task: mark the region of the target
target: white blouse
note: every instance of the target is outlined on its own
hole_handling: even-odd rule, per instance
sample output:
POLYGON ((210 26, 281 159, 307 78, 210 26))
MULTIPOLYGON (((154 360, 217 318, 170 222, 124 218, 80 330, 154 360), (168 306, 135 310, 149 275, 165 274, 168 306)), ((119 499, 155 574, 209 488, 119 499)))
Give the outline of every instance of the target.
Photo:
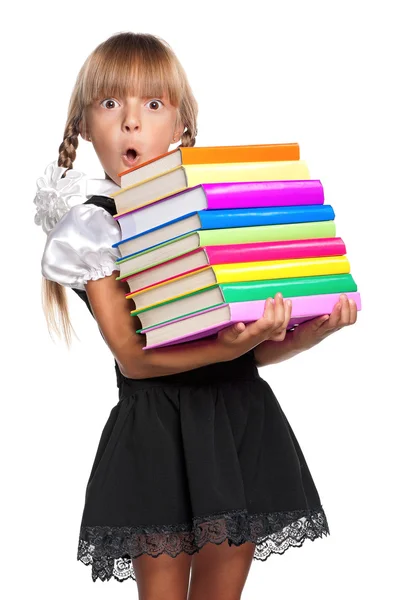
POLYGON ((83 290, 88 280, 96 280, 109 275, 115 270, 119 270, 115 263, 116 259, 120 258, 120 253, 118 249, 111 246, 121 240, 121 231, 117 222, 104 208, 91 204, 80 204, 71 208, 49 232, 41 261, 41 271, 45 278, 55 281, 65 286, 83 290))
POLYGON ((90 179, 82 172, 57 166, 56 160, 48 165, 43 175, 37 181, 37 190, 34 202, 36 209, 34 221, 48 235, 41 262, 42 274, 48 279, 83 291, 88 280, 96 280, 109 275, 116 269, 115 260, 121 256, 118 249, 111 246, 121 240, 121 231, 117 221, 103 208, 92 204, 83 204, 92 195, 108 196, 121 188, 110 179, 90 179))

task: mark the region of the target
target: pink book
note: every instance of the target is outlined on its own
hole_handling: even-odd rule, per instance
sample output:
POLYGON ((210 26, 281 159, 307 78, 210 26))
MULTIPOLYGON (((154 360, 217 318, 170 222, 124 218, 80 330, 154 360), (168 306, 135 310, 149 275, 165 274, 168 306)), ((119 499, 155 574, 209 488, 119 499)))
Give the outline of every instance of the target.
POLYGON ((267 242, 256 242, 239 244, 219 245, 206 246, 205 248, 209 264, 224 264, 244 262, 260 262, 266 260, 282 260, 287 259, 342 255, 346 254, 346 247, 343 241, 339 236, 332 238, 316 238, 300 240, 287 240, 267 242))
MULTIPOLYGON (((225 304, 209 308, 194 314, 181 317, 168 322, 141 330, 141 334, 146 334, 147 338, 147 344, 142 349, 150 349, 162 346, 178 344, 199 339, 205 337, 212 336, 222 329, 236 323, 241 322, 247 323, 258 320, 263 314, 265 305, 264 299, 259 301, 237 302, 225 304), (201 315, 218 309, 227 306, 230 308, 230 317, 226 320, 212 326, 203 328, 192 332, 187 331, 185 334, 174 337, 165 342, 155 343, 150 343, 149 338, 150 332, 157 329, 169 327, 177 322, 186 321, 184 325, 185 330, 189 328, 188 320, 195 315, 201 315)), ((294 297, 289 297, 292 301, 292 311, 287 330, 303 322, 325 314, 330 314, 340 297, 340 293, 328 294, 294 297)), ((358 312, 361 310, 361 300, 359 292, 346 292, 347 297, 353 299, 356 303, 358 312)))
POLYGON ((146 288, 165 282, 182 275, 186 275, 210 265, 257 262, 330 256, 341 256, 346 254, 346 246, 341 237, 315 238, 299 240, 287 240, 264 242, 254 242, 250 243, 200 246, 193 250, 146 268, 143 268, 132 275, 126 276, 122 279, 128 282, 130 289, 126 296, 139 292, 146 288), (203 253, 202 261, 196 266, 190 269, 190 260, 194 260, 194 255, 203 253), (143 288, 140 284, 141 278, 138 276, 144 272, 148 282, 143 288), (164 278, 163 274, 168 271, 172 267, 170 276, 164 278))

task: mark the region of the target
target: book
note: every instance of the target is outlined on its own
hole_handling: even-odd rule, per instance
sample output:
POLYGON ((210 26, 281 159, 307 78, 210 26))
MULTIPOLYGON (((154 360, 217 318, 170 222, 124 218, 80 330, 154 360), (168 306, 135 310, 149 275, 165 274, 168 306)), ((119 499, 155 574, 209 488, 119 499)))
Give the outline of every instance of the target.
POLYGON ((300 258, 310 258, 323 256, 346 255, 346 248, 342 238, 337 238, 326 238, 302 240, 291 240, 271 242, 256 242, 245 244, 239 244, 204 246, 185 253, 181 252, 180 255, 165 261, 160 261, 155 265, 141 269, 127 278, 126 280, 132 293, 165 281, 208 265, 213 265, 237 263, 243 263, 300 258))
POLYGON ((139 253, 175 240, 187 234, 199 231, 199 238, 202 245, 209 245, 233 243, 244 243, 258 241, 275 241, 279 240, 327 237, 334 237, 336 232, 335 220, 300 223, 240 227, 236 223, 236 227, 206 230, 203 227, 204 212, 197 212, 182 219, 169 222, 148 232, 114 244, 113 247, 118 247, 121 257, 139 253))
POLYGON ((169 196, 185 189, 193 187, 203 183, 248 182, 279 180, 307 180, 311 178, 305 161, 295 161, 253 162, 202 164, 182 165, 169 170, 164 173, 120 189, 110 195, 114 200, 117 212, 119 214, 169 196))
MULTIPOLYGON (((146 335, 146 344, 142 349, 156 348, 156 347, 191 341, 212 335, 227 327, 239 322, 249 323, 257 320, 262 317, 265 306, 265 301, 231 303, 209 308, 203 311, 182 317, 153 327, 140 330, 140 333, 146 335)), ((292 310, 287 329, 290 329, 306 321, 325 314, 330 314, 339 299, 339 294, 292 297, 292 310)), ((357 310, 361 310, 360 293, 346 293, 349 298, 353 298, 357 305, 357 310)))
POLYGON ((180 165, 237 162, 260 162, 290 160, 300 160, 300 151, 298 143, 281 144, 237 145, 232 146, 180 147, 145 162, 132 167, 118 174, 121 179, 121 187, 125 187, 139 182, 145 179, 155 176, 180 165))
MULTIPOLYGON (((320 205, 316 206, 304 206, 251 209, 236 209, 228 211, 216 210, 206 210, 200 217, 203 224, 204 230, 221 228, 230 229, 237 227, 247 227, 304 222, 312 222, 329 221, 334 219, 334 209, 329 205, 320 205)), ((134 273, 157 263, 161 260, 163 262, 183 252, 193 249, 199 245, 200 232, 195 232, 187 235, 190 239, 186 244, 185 239, 170 240, 159 246, 144 251, 137 254, 133 254, 117 259, 116 263, 120 270, 120 278, 126 277, 134 273)), ((217 241, 216 246, 222 243, 217 241)))
POLYGON ((115 216, 121 230, 121 239, 125 240, 131 237, 150 230, 163 224, 201 210, 243 209, 284 206, 324 204, 324 197, 323 186, 319 180, 309 180, 291 181, 233 182, 215 183, 211 184, 203 183, 185 190, 115 216))
POLYGON ((198 312, 219 304, 247 301, 265 300, 268 296, 274 297, 277 292, 281 292, 284 297, 293 297, 323 294, 337 294, 357 291, 356 282, 350 273, 342 274, 279 279, 219 284, 215 284, 179 297, 172 298, 164 302, 131 311, 131 316, 137 316, 141 322, 142 328, 150 327, 165 321, 174 319, 189 313, 198 312))
POLYGON ((127 294, 125 298, 133 298, 136 309, 162 302, 173 297, 180 296, 215 283, 225 283, 241 281, 248 281, 319 275, 326 275, 350 272, 350 265, 347 256, 332 256, 328 257, 321 257, 260 262, 252 263, 238 263, 208 266, 198 270, 174 278, 132 294, 127 294))

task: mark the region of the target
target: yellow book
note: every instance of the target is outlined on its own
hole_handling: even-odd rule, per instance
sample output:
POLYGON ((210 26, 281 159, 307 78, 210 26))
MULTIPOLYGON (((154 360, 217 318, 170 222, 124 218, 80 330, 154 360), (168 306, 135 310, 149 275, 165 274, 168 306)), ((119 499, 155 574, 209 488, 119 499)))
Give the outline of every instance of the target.
POLYGON ((183 165, 173 168, 160 175, 154 176, 114 192, 111 196, 115 202, 118 215, 168 197, 189 188, 205 183, 243 182, 262 181, 274 181, 305 180, 310 179, 309 171, 306 162, 301 160, 293 161, 278 161, 234 163, 201 164, 183 165))
POLYGON ((135 309, 141 310, 165 301, 172 300, 192 292, 215 284, 248 281, 255 281, 296 277, 318 276, 350 273, 350 264, 346 255, 341 256, 332 256, 259 262, 255 263, 238 263, 207 266, 203 268, 146 288, 142 290, 127 295, 126 298, 132 298, 135 304, 135 309))

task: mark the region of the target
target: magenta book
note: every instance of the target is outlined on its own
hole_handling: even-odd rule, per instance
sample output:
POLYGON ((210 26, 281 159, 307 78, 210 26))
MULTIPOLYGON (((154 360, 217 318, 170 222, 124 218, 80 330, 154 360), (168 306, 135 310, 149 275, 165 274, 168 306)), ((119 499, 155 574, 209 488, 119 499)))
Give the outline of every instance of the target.
POLYGON ((117 220, 124 218, 131 213, 142 210, 153 204, 158 205, 164 203, 169 203, 179 199, 184 203, 188 203, 190 198, 201 198, 197 207, 193 203, 190 211, 206 209, 210 210, 243 208, 258 208, 284 206, 315 205, 324 204, 324 191, 320 180, 290 180, 284 181, 233 182, 219 183, 203 183, 139 206, 113 216, 117 220))
POLYGON ((121 279, 126 280, 130 288, 127 297, 131 292, 136 293, 148 287, 165 282, 177 277, 199 270, 208 265, 260 262, 274 260, 282 260, 298 258, 309 258, 329 256, 341 256, 346 254, 346 246, 341 237, 332 238, 316 238, 300 240, 288 240, 265 242, 256 242, 240 244, 201 246, 193 250, 148 267, 142 267, 131 275, 127 275, 121 279), (198 261, 193 261, 196 254, 198 261))
POLYGON ((211 210, 229 208, 245 208, 285 206, 317 204, 324 204, 324 194, 322 185, 319 180, 291 180, 289 181, 264 181, 258 182, 214 183, 202 184, 207 200, 207 208, 211 210))

